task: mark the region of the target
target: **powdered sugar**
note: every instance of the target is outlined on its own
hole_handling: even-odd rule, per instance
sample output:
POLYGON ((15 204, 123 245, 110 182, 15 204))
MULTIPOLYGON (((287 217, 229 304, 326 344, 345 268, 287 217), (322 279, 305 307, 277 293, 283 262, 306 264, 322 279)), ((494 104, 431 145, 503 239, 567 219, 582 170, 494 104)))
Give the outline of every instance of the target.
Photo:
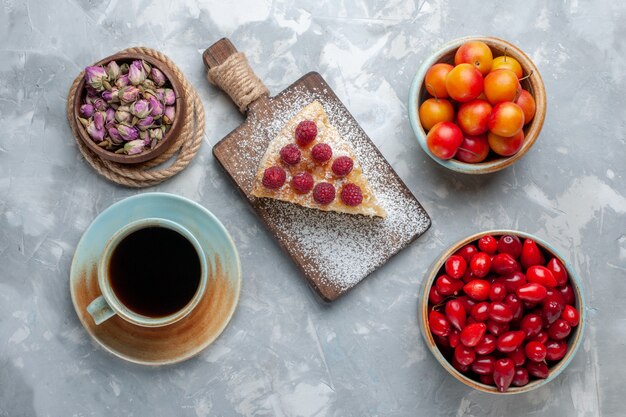
POLYGON ((249 195, 257 168, 269 142, 298 111, 315 100, 319 100, 327 113, 330 122, 350 144, 380 204, 387 212, 387 218, 370 217, 315 210, 276 200, 249 197, 252 203, 262 212, 284 248, 288 250, 315 286, 332 286, 338 294, 344 292, 355 285, 409 243, 428 229, 430 222, 428 215, 394 173, 392 169, 353 118, 331 92, 298 86, 275 98, 271 106, 253 107, 248 116, 250 134, 237 141, 238 158, 226 166, 243 190, 249 195), (272 111, 272 117, 261 117, 256 113, 272 111))

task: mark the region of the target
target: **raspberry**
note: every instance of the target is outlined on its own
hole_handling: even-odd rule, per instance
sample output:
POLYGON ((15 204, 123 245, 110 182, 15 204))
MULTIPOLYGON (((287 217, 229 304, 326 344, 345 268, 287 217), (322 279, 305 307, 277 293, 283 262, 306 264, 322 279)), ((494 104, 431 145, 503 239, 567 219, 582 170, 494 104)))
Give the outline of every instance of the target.
POLYGON ((300 161, 301 157, 301 152, 295 144, 288 144, 280 150, 280 156, 283 162, 289 165, 295 165, 300 161))
POLYGON ((293 177, 291 181, 291 185, 296 192, 300 194, 306 194, 310 192, 314 184, 314 180, 311 174, 307 172, 301 172, 293 177))
POLYGON ((312 157, 315 161, 319 163, 323 163, 329 160, 332 156, 332 150, 330 146, 324 143, 318 143, 312 148, 311 153, 312 157))
POLYGON ((358 206, 362 202, 363 198, 362 192, 359 186, 355 184, 351 183, 346 183, 343 187, 341 191, 341 199, 343 203, 349 206, 358 206))
POLYGON ((307 145, 314 140, 317 134, 317 128, 315 122, 307 120, 304 120, 297 125, 295 132, 295 139, 298 144, 303 147, 307 145))
POLYGON ((351 158, 347 156, 341 156, 336 158, 332 165, 332 171, 338 176, 344 176, 348 175, 351 171, 353 167, 353 162, 351 158))
POLYGON ((285 183, 286 179, 286 175, 285 171, 281 168, 277 166, 272 166, 272 167, 265 169, 262 181, 263 185, 267 188, 273 189, 277 189, 281 187, 285 183))
POLYGON ((335 198, 335 189, 333 185, 326 182, 322 182, 317 184, 314 188, 313 193, 313 197, 316 202, 322 205, 326 205, 331 203, 335 198))

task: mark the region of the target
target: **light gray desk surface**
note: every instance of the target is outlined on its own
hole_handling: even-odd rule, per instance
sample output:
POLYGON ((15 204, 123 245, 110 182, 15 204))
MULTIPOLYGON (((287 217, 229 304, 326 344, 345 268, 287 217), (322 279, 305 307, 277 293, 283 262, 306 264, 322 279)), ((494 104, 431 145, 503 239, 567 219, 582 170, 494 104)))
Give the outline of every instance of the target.
POLYGON ((625 396, 626 290, 626 142, 626 3, 617 1, 568 1, 478 2, 380 0, 376 1, 152 1, 4 0, 0 2, 0 322, 0 416, 517 416, 623 416, 625 396), (223 35, 231 38, 274 94, 312 69, 323 75, 433 218, 431 230, 338 302, 326 306, 310 291, 294 265, 271 238, 212 157, 211 146, 243 120, 228 98, 206 83, 201 51, 223 35), (81 234, 99 212, 124 197, 148 191, 172 192, 191 198, 215 213, 232 233, 243 263, 243 290, 235 317, 220 338, 196 358, 175 366, 148 368, 123 362, 100 349, 81 327, 71 303, 67 278, 73 253, 81 234), (497 397, 475 392, 454 380, 435 362, 419 335, 417 310, 419 285, 430 262, 447 246, 462 237, 489 228, 513 228, 533 233, 551 242, 571 260, 583 279, 588 302, 588 326, 582 346, 570 367, 555 381, 531 394, 497 397), (519 45, 537 63, 546 85, 548 109, 544 127, 535 147, 516 165, 498 174, 476 177, 451 173, 430 160, 417 145, 407 118, 407 94, 414 72, 429 54, 449 40, 471 34, 495 35, 519 45), (70 83, 84 66, 133 44, 161 49, 179 65, 202 96, 207 119, 206 134, 200 153, 186 171, 162 185, 145 190, 125 189, 101 179, 79 156, 65 117, 65 100, 70 83))

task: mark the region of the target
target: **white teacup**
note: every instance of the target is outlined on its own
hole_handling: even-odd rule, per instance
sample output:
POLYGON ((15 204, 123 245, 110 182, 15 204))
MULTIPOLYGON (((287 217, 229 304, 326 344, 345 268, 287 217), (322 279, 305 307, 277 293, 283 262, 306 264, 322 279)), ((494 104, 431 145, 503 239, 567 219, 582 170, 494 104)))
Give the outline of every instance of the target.
POLYGON ((116 315, 129 322, 144 327, 156 327, 165 326, 176 322, 190 314, 202 298, 206 290, 208 275, 206 256, 199 242, 191 232, 178 223, 163 218, 147 218, 135 221, 123 227, 110 238, 105 247, 98 264, 98 284, 102 294, 87 306, 87 311, 98 325, 116 315), (200 277, 198 286, 193 296, 185 306, 173 313, 165 316, 153 317, 140 314, 134 311, 120 300, 113 289, 109 274, 109 265, 114 251, 121 241, 134 232, 149 227, 157 227, 169 229, 178 233, 188 240, 195 250, 198 256, 200 265, 200 277))

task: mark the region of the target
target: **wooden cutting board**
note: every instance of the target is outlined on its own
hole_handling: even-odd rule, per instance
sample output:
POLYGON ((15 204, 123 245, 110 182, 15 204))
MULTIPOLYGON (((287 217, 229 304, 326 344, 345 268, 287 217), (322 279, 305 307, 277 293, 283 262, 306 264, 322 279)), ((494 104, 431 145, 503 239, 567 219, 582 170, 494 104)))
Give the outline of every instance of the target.
MULTIPOLYGON (((230 176, 274 237, 303 272, 309 283, 324 300, 331 301, 343 294, 430 228, 430 218, 413 195, 321 76, 314 71, 305 75, 274 97, 262 96, 248 107, 245 121, 213 147, 213 154, 230 176), (270 141, 290 118, 306 105, 318 99, 326 110, 329 120, 351 144, 379 201, 389 214, 386 219, 319 211, 280 201, 257 198, 251 195, 253 180, 260 161, 270 141)), ((237 51, 228 39, 222 39, 204 51, 203 58, 208 70, 220 64, 237 51)))

